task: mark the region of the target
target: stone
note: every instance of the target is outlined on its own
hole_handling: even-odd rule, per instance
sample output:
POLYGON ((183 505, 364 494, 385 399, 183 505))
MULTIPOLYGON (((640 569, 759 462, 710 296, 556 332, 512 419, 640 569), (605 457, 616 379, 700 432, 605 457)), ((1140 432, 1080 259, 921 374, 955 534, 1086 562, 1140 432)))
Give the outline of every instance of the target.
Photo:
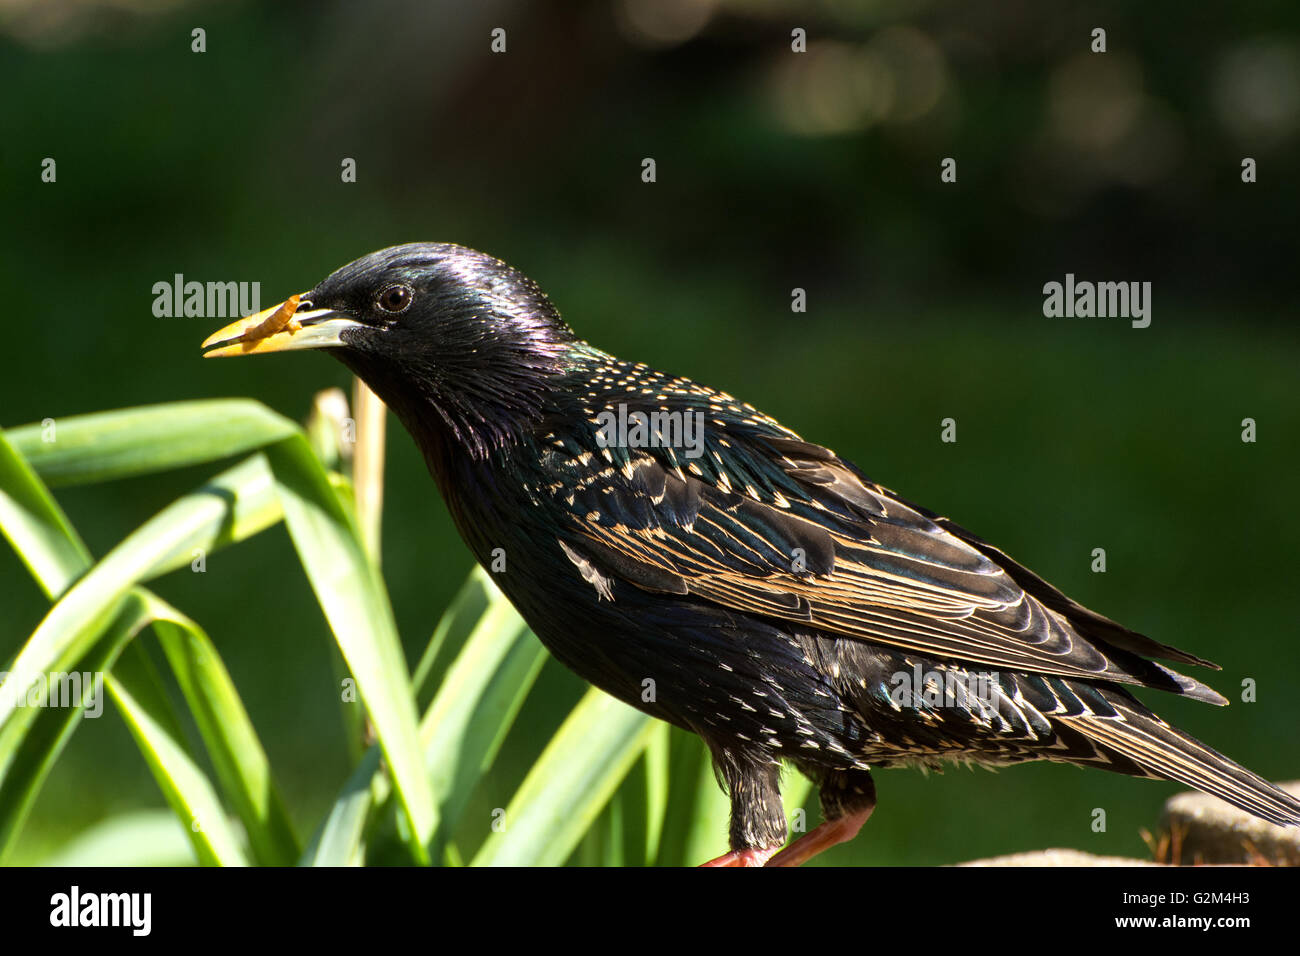
MULTIPOLYGON (((1214 797, 1195 792, 1175 795, 1165 803, 1157 839, 1164 861, 1179 864, 1243 864, 1300 866, 1300 827, 1280 827, 1257 818, 1214 797)), ((1282 789, 1300 799, 1300 781, 1276 784, 1282 789)))
POLYGON ((1100 856, 1071 849, 1051 849, 1013 854, 958 864, 960 866, 977 867, 1144 867, 1162 865, 1151 861, 1119 857, 1100 856))

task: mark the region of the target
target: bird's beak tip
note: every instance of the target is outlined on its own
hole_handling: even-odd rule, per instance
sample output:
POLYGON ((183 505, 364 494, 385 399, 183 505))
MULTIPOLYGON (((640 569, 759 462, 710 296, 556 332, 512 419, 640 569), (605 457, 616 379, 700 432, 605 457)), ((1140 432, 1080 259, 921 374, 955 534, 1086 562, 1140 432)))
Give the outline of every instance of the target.
POLYGON ((206 354, 205 357, 216 357, 253 351, 259 343, 271 338, 291 324, 300 299, 300 295, 296 295, 270 308, 232 322, 207 337, 201 347, 205 349, 216 345, 224 346, 206 354))
POLYGON ((328 309, 298 312, 302 295, 294 295, 285 301, 253 315, 236 320, 207 337, 202 344, 205 358, 224 357, 292 350, 335 347, 344 344, 338 335, 348 326, 358 324, 354 320, 328 309))

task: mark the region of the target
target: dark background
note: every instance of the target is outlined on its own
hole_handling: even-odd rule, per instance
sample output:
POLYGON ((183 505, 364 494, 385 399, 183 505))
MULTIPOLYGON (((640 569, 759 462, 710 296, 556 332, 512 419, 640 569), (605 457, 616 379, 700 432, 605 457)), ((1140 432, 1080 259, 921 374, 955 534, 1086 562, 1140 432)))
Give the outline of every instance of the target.
MULTIPOLYGON (((153 317, 153 284, 179 273, 200 281, 260 281, 265 307, 372 249, 410 240, 456 241, 502 257, 540 282, 579 333, 607 350, 722 387, 858 463, 875 479, 959 520, 1098 611, 1225 666, 1204 678, 1235 702, 1228 710, 1145 695, 1167 717, 1271 779, 1300 778, 1296 597, 1297 335, 1297 128, 1300 123, 1300 7, 1284 2, 1236 5, 881 2, 349 3, 109 3, 35 0, 0 7, 3 364, 0 369, 0 425, 178 399, 250 395, 300 420, 316 391, 349 378, 323 355, 204 363, 197 344, 221 321, 153 317), (1042 286, 1070 272, 1089 280, 1151 281, 1153 323, 1043 317, 1042 286), (940 183, 940 159, 958 159, 958 183, 940 183), (791 288, 807 289, 808 314, 791 315, 791 288), (1108 53, 1089 53, 1092 28, 1107 29, 1108 53), (507 29, 507 53, 491 55, 489 31, 507 29), (791 28, 808 30, 808 53, 791 53, 791 28), (40 182, 42 158, 57 159, 58 183, 40 182), (1258 680, 1258 703, 1239 701, 1242 679, 1258 680), (939 441, 942 418, 957 419, 957 443, 939 441), (1259 182, 1242 184, 1240 162, 1256 158, 1259 182), (340 182, 342 158, 357 159, 357 183, 340 182), (1258 420, 1258 443, 1240 441, 1244 417, 1258 420), (207 30, 207 53, 190 52, 192 28, 207 30), (1094 547, 1107 549, 1107 573, 1089 571, 1094 547), (641 182, 642 158, 656 159, 658 182, 641 182)), ((347 771, 325 626, 282 528, 157 582, 157 590, 208 628, 239 686, 304 833, 347 771)), ((856 843, 827 854, 831 863, 936 863, 1052 846, 1144 856, 1139 835, 1175 788, 1052 764, 1003 770, 878 774, 880 810, 856 843), (1108 832, 1091 832, 1092 808, 1108 810, 1108 832)), ((415 655, 471 565, 411 441, 391 430, 383 563, 408 654, 415 655)), ((39 856, 106 815, 164 804, 125 729, 109 714, 83 724, 35 809, 17 859, 39 856)), ((97 555, 215 468, 59 492, 61 500, 97 555)), ((0 658, 11 654, 40 621, 46 605, 9 551, 0 554, 0 658)), ((496 807, 545 740, 517 733, 481 798, 496 807)), ((551 661, 519 727, 567 708, 578 682, 551 661)))

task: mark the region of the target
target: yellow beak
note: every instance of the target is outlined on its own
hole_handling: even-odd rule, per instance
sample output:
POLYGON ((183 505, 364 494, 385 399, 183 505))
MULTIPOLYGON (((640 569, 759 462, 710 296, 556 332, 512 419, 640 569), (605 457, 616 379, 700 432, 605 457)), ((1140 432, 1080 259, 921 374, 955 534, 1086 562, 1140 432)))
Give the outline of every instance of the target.
POLYGON ((205 353, 204 357, 225 357, 293 350, 339 347, 346 344, 340 336, 344 330, 363 325, 354 319, 330 309, 298 310, 301 295, 294 295, 280 304, 229 324, 208 337, 201 345, 206 349, 216 346, 205 353))

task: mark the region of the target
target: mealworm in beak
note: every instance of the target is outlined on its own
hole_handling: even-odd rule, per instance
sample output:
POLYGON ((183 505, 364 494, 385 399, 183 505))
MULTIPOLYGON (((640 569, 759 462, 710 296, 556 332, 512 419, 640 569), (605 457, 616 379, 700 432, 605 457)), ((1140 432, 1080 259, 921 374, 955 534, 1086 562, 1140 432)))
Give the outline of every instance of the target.
POLYGON ((300 301, 300 295, 296 294, 287 298, 278 310, 257 326, 246 332, 242 340, 255 343, 288 327, 290 332, 296 332, 301 327, 292 319, 300 301))

